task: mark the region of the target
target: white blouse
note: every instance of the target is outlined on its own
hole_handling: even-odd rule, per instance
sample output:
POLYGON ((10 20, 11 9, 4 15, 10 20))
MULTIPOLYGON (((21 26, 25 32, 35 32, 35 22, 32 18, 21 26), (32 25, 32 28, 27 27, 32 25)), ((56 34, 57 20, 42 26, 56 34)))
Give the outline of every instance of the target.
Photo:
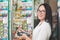
POLYGON ((50 24, 44 21, 42 24, 40 22, 33 31, 33 33, 32 40, 49 40, 51 33, 51 28, 50 24))

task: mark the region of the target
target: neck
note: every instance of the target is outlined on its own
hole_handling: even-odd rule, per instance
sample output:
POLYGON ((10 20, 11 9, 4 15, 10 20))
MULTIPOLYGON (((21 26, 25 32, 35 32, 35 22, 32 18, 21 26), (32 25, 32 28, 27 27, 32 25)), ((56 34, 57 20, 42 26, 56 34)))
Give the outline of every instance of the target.
POLYGON ((46 20, 40 20, 41 23, 45 21, 46 20))

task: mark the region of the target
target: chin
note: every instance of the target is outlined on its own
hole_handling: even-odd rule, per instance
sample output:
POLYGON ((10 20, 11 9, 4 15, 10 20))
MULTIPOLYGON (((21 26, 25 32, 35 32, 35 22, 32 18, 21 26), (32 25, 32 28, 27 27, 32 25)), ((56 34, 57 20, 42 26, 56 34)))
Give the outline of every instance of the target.
POLYGON ((39 18, 39 20, 43 20, 41 19, 39 18))
POLYGON ((39 17, 38 19, 41 20, 43 19, 39 17))

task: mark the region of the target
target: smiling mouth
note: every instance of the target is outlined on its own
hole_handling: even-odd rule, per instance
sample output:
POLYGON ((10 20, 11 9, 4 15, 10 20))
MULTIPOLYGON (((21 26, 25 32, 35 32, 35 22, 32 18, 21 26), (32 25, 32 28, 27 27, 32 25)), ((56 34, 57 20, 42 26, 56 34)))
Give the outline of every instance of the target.
POLYGON ((44 16, 42 15, 40 16, 38 17, 40 17, 44 16))

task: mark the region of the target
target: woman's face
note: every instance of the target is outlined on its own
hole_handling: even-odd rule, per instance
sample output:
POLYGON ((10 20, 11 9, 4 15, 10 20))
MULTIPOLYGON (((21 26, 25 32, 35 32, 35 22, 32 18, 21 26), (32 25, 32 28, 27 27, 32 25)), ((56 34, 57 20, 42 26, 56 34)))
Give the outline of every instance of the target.
POLYGON ((38 14, 37 12, 38 18, 40 20, 45 20, 46 12, 45 7, 42 5, 41 5, 38 10, 38 14))

